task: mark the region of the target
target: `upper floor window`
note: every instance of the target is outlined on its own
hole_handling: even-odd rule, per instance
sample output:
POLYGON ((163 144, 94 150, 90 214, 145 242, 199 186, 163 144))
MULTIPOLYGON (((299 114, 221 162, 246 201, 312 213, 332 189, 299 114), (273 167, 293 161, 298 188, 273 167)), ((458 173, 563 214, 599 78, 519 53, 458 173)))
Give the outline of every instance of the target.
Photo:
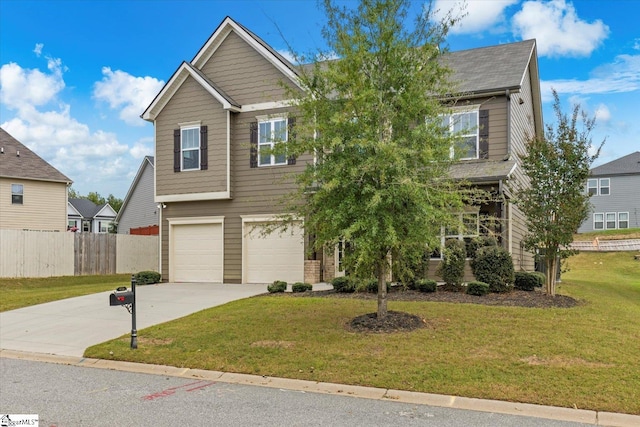
POLYGON ((589 195, 610 195, 610 178, 602 178, 598 179, 593 177, 592 179, 588 179, 587 184, 587 190, 589 195))
POLYGON ((478 110, 473 111, 468 111, 442 116, 442 126, 450 132, 458 137, 459 141, 455 149, 452 149, 452 155, 457 154, 462 159, 475 159, 479 158, 479 139, 478 110))
POLYGON ((11 184, 11 203, 14 204, 23 204, 24 190, 23 185, 21 184, 11 184))
POLYGON ((202 126, 198 123, 191 123, 187 124, 182 124, 180 129, 174 129, 174 172, 198 170, 206 170, 208 163, 207 130, 207 126, 202 126))
POLYGON ((274 152, 275 144, 286 142, 288 137, 287 118, 275 118, 258 122, 258 166, 282 165, 287 164, 287 160, 286 153, 282 152, 274 152))
POLYGON ((181 129, 181 170, 196 170, 200 169, 200 131, 199 127, 186 127, 181 129))

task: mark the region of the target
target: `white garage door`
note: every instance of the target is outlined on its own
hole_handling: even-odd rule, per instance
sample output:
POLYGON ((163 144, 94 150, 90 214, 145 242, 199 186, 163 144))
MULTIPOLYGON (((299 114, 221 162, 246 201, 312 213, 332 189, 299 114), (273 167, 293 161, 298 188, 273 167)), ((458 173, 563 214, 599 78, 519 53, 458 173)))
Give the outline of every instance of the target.
POLYGON ((261 235, 260 223, 249 222, 244 225, 245 229, 243 233, 244 261, 244 282, 249 283, 270 283, 276 280, 282 280, 291 283, 304 281, 304 242, 302 224, 284 232, 277 230, 267 235, 261 235))
POLYGON ((172 241, 172 264, 173 268, 172 281, 181 282, 223 282, 223 239, 222 224, 216 223, 214 224, 187 224, 173 225, 171 237, 172 241))

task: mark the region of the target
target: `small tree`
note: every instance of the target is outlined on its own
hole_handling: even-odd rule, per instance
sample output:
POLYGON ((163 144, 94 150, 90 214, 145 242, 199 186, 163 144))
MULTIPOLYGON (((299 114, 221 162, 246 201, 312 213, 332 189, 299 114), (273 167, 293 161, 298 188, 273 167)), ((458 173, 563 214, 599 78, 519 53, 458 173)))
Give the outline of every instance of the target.
POLYGON ((361 0, 355 10, 339 7, 324 0, 328 23, 323 32, 331 53, 340 57, 335 61, 318 62, 302 69, 300 79, 306 90, 302 92, 290 91, 302 120, 296 121, 296 131, 286 143, 287 154, 297 156, 312 152, 316 158, 297 178, 298 188, 288 209, 297 218, 305 218, 305 228, 314 235, 313 244, 317 251, 341 241, 350 241, 352 249, 344 258, 345 266, 357 276, 367 277, 374 273, 378 281, 378 319, 387 315, 387 278, 392 254, 402 252, 403 248, 436 247, 442 225, 453 222, 452 216, 464 205, 460 184, 447 178, 451 148, 456 139, 443 128, 440 116, 447 110, 440 100, 455 92, 448 78, 449 73, 439 59, 444 50, 442 44, 450 26, 457 21, 450 16, 439 23, 433 22, 430 8, 409 21, 410 0, 361 0))
POLYGON ((588 217, 590 208, 589 197, 585 189, 592 163, 598 156, 604 140, 593 155, 588 154, 592 147, 591 132, 595 124, 595 118, 589 118, 579 105, 574 105, 570 118, 562 112, 558 94, 554 89, 553 94, 556 123, 547 125, 544 136, 540 138, 531 137, 528 146, 528 153, 523 159, 523 168, 530 180, 530 186, 515 189, 516 197, 514 201, 525 214, 528 231, 524 239, 524 246, 529 250, 544 249, 542 260, 546 267, 546 294, 555 296, 555 285, 558 266, 557 259, 563 259, 574 253, 569 247, 578 228, 588 217), (581 118, 582 128, 578 129, 578 118, 581 118))
POLYGON ((466 262, 466 249, 465 244, 463 241, 455 239, 450 239, 446 241, 443 253, 443 259, 438 268, 438 273, 443 279, 447 286, 459 291, 463 282, 464 276, 464 270, 466 262))

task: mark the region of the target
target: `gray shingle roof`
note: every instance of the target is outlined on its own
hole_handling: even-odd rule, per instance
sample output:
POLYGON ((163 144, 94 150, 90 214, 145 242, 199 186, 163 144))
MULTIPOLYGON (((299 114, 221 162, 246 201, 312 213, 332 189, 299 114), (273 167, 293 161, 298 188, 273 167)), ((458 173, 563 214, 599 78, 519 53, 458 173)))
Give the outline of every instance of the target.
POLYGON ((640 174, 640 150, 612 161, 591 169, 591 175, 594 176, 617 175, 640 174))
POLYGON ((458 90, 463 93, 479 93, 519 88, 523 83, 525 74, 535 46, 535 40, 527 40, 525 41, 451 52, 444 55, 442 62, 453 70, 452 80, 458 83, 458 90))
POLYGON ((107 204, 98 205, 87 199, 71 198, 67 201, 82 215, 83 218, 92 218, 107 204))
POLYGON ((486 182, 496 182, 502 179, 507 179, 513 171, 516 165, 515 160, 484 160, 470 161, 464 160, 451 165, 450 170, 450 177, 454 179, 464 179, 475 183, 486 182))
POLYGON ((16 139, 0 127, 0 146, 3 150, 3 154, 0 154, 0 176, 5 177, 71 183, 71 180, 16 139))

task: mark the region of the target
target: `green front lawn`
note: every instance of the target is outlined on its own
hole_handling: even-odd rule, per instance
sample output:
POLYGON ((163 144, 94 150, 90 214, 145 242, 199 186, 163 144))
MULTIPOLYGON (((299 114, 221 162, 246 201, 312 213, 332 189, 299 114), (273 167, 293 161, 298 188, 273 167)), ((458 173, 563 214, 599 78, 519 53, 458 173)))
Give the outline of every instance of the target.
POLYGON ((541 309, 426 302, 389 302, 389 309, 417 314, 425 318, 425 328, 409 333, 379 334, 359 334, 346 331, 345 325, 353 316, 376 311, 375 300, 262 296, 234 302, 167 323, 139 331, 139 348, 131 351, 129 335, 87 349, 84 356, 262 375, 351 384, 627 413, 640 414, 640 261, 634 261, 631 253, 585 253, 570 258, 570 272, 565 274, 557 292, 582 300, 582 305, 568 309, 541 309))
POLYGON ((601 240, 609 240, 632 239, 640 239, 640 228, 632 228, 630 229, 622 229, 608 230, 588 232, 578 234, 574 234, 574 241, 593 241, 597 237, 601 240))
POLYGON ((129 286, 131 275, 123 275, 91 276, 69 276, 46 278, 24 278, 10 279, 0 278, 0 312, 47 302, 111 290, 115 290, 118 286, 129 286))

